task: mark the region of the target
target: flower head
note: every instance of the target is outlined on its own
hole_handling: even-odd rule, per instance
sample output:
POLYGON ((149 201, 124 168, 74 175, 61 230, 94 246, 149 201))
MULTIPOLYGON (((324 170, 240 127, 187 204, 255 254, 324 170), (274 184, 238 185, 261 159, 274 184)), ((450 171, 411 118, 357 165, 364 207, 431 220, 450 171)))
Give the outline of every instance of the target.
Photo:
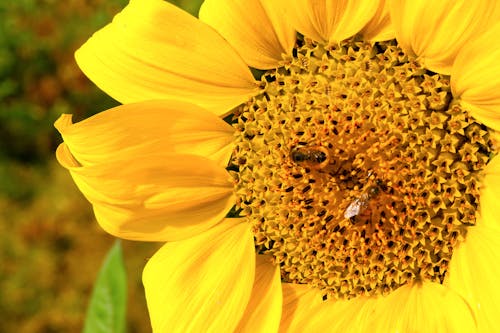
POLYGON ((55 123, 64 139, 56 155, 94 207, 97 220, 111 234, 128 239, 167 242, 146 265, 143 277, 154 332, 218 331, 297 332, 393 332, 493 331, 497 313, 495 302, 500 293, 494 282, 500 273, 493 263, 500 258, 500 232, 497 222, 500 175, 496 141, 500 122, 499 62, 500 6, 495 1, 441 2, 369 1, 243 1, 205 0, 197 20, 161 0, 133 1, 75 54, 80 67, 98 86, 124 104, 76 124, 65 114, 55 123), (261 70, 255 79, 249 67, 261 70))

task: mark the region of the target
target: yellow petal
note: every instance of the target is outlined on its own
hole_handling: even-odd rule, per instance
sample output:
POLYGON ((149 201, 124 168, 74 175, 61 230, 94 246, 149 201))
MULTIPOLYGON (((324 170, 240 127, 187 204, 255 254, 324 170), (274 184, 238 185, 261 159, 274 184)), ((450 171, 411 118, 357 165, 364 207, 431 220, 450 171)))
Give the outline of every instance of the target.
POLYGON ((371 332, 371 322, 374 318, 371 315, 376 304, 374 298, 361 297, 346 301, 341 301, 331 300, 323 301, 321 292, 315 289, 303 285, 287 284, 283 284, 283 312, 280 332, 294 333, 305 332, 337 332, 341 333, 348 332, 356 333, 371 332))
POLYGON ((408 285, 403 286, 391 293, 386 297, 379 298, 378 303, 373 314, 374 320, 370 331, 379 333, 392 332, 423 332, 430 333, 453 332, 476 332, 476 323, 473 311, 467 302, 457 293, 449 288, 437 283, 423 282, 425 283, 418 283, 412 286, 408 285))
POLYGON ((500 204, 499 206, 500 198, 500 157, 495 156, 488 164, 484 172, 485 174, 481 187, 480 203, 481 219, 478 221, 481 226, 485 226, 489 228, 493 228, 500 229, 500 204))
POLYGON ((58 148, 56 154, 58 161, 69 170, 77 186, 94 207, 96 218, 103 229, 117 237, 134 240, 157 241, 170 241, 182 239, 196 235, 210 228, 221 221, 234 203, 233 187, 226 170, 207 158, 194 155, 186 155, 164 152, 146 156, 139 160, 130 159, 126 156, 98 164, 83 166, 76 161, 64 142, 58 148))
POLYGON ((365 40, 373 41, 373 42, 390 40, 395 38, 395 35, 390 18, 390 13, 389 9, 390 1, 386 0, 380 0, 377 11, 373 17, 365 26, 360 32, 365 40))
POLYGON ((215 161, 222 166, 226 166, 232 150, 233 128, 215 115, 195 105, 182 102, 157 100, 124 105, 102 112, 76 124, 72 124, 71 115, 66 114, 61 116, 55 124, 76 160, 84 166, 102 163, 124 155, 128 156, 132 160, 140 160, 145 156, 162 152, 171 152, 186 153, 203 156, 215 161))
POLYGON ((255 278, 251 297, 244 314, 235 332, 277 332, 280 323, 282 307, 282 297, 281 280, 279 266, 272 264, 271 257, 263 255, 257 255, 255 278))
POLYGON ((371 332, 377 333, 396 332, 475 332, 475 320, 472 310, 461 296, 452 290, 435 283, 424 283, 413 286, 406 285, 399 288, 385 297, 359 297, 349 300, 329 300, 321 302, 321 296, 319 292, 312 290, 299 290, 306 288, 301 286, 298 291, 294 291, 291 285, 284 285, 284 305, 281 332, 354 332, 358 333, 371 332))
POLYGON ((478 324, 478 332, 498 332, 498 301, 500 298, 500 288, 498 282, 500 275, 500 267, 498 264, 500 261, 500 230, 478 226, 469 228, 466 239, 454 252, 450 264, 446 284, 452 289, 457 291, 467 299, 475 311, 478 324))
POLYGON ((482 35, 464 46, 459 53, 452 69, 451 80, 452 91, 454 96, 458 97, 463 105, 470 110, 473 116, 487 126, 496 130, 500 130, 500 48, 500 22, 482 35))
POLYGON ((500 19, 500 4, 497 0, 445 1, 423 0, 417 1, 395 0, 391 2, 391 18, 399 45, 408 53, 417 56, 422 65, 431 70, 439 73, 450 74, 452 66, 458 52, 468 42, 500 19))
POLYGON ((283 293, 283 307, 281 323, 279 332, 301 332, 302 326, 307 319, 311 314, 311 310, 315 308, 317 305, 322 303, 322 297, 319 291, 306 285, 293 284, 287 283, 282 283, 283 293))
POLYGON ((255 272, 255 252, 253 238, 249 224, 240 222, 240 219, 228 219, 203 234, 182 241, 166 243, 148 262, 143 273, 143 280, 153 332, 159 333, 192 332, 233 332, 244 312, 250 298, 255 272))
POLYGON ((295 42, 295 31, 287 21, 285 16, 281 15, 277 6, 278 1, 252 0, 245 1, 239 0, 228 1, 222 0, 205 0, 199 12, 200 19, 213 27, 234 47, 249 66, 261 69, 269 69, 277 67, 279 62, 283 59, 282 54, 290 55, 295 42))
POLYGON ((111 96, 124 104, 153 99, 174 99, 186 101, 202 106, 219 115, 225 114, 230 109, 245 101, 257 92, 257 86, 250 71, 242 59, 220 35, 208 26, 173 5, 161 0, 132 0, 128 6, 114 18, 113 22, 94 34, 75 54, 76 59, 83 72, 102 89, 111 96))
POLYGON ((341 41, 350 37, 360 32, 365 25, 372 19, 376 12, 379 4, 378 1, 368 0, 340 0, 336 1, 322 0, 293 0, 288 2, 286 14, 290 17, 291 24, 302 34, 314 40, 322 42, 332 42, 341 41))

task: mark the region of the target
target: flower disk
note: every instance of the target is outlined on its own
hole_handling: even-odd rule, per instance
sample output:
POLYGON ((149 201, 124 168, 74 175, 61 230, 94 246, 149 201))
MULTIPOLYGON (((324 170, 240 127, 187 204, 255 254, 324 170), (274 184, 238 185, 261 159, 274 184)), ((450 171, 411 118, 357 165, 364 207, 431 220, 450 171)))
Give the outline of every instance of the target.
POLYGON ((347 299, 362 295, 385 295, 401 286, 417 280, 442 282, 455 245, 466 237, 467 227, 475 224, 479 203, 479 186, 482 170, 494 152, 493 143, 488 128, 478 123, 454 101, 450 91, 449 77, 427 71, 414 59, 405 54, 394 41, 373 44, 352 39, 338 44, 324 45, 301 38, 294 50, 293 57, 284 59, 279 69, 267 71, 262 77, 262 93, 241 106, 235 114, 236 144, 230 168, 236 182, 237 208, 252 223, 258 253, 271 254, 281 270, 282 278, 285 282, 313 285, 323 290, 325 297, 347 299))

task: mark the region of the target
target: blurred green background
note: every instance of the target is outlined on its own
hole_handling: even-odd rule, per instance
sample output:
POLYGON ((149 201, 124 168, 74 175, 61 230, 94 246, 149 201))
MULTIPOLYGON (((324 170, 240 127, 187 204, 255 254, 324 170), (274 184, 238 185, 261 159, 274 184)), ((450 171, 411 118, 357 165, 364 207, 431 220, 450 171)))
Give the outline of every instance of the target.
MULTIPOLYGON (((0 0, 0 332, 32 333, 37 332, 80 332, 94 281, 105 254, 114 242, 114 238, 103 232, 96 223, 90 205, 77 190, 68 173, 55 162, 54 152, 61 139, 52 124, 63 113, 72 113, 77 121, 118 104, 95 87, 79 70, 73 58, 74 51, 94 32, 106 24, 127 4, 128 0, 0 0)), ((123 246, 128 275, 128 317, 127 332, 151 332, 141 279, 142 267, 161 244, 142 243, 123 241, 123 246)), ((170 1, 196 15, 201 0, 170 1)))

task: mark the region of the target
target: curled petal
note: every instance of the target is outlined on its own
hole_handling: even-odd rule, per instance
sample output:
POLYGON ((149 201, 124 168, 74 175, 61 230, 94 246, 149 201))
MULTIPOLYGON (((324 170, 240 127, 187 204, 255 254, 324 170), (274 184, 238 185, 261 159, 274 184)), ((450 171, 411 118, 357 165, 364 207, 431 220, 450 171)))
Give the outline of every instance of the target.
POLYGON ((139 160, 132 160, 126 157, 120 158, 94 165, 82 166, 73 156, 69 148, 63 143, 58 147, 56 154, 58 161, 69 170, 77 186, 93 206, 97 220, 103 229, 117 237, 134 240, 157 241, 170 241, 182 239, 196 235, 210 228, 221 221, 234 203, 233 187, 226 170, 210 160, 201 156, 159 152, 157 155, 148 155, 139 160))
POLYGON ((228 1, 222 0, 205 0, 199 14, 201 20, 215 28, 239 53, 249 66, 261 69, 269 69, 277 67, 285 54, 290 55, 295 42, 295 31, 287 21, 285 15, 280 15, 280 9, 277 5, 278 1, 251 0, 247 1, 239 0, 228 1))
POLYGON ((231 109, 256 94, 258 88, 249 69, 241 58, 223 38, 210 27, 166 1, 158 0, 132 0, 128 6, 114 18, 113 22, 94 34, 75 54, 77 62, 84 73, 102 89, 111 96, 124 104, 153 99, 173 99, 187 101, 202 106, 219 115, 225 114, 231 109))
POLYGON ((154 155, 160 152, 169 152, 186 153, 203 156, 215 161, 222 166, 226 166, 232 150, 233 131, 232 127, 213 114, 195 105, 174 101, 162 101, 158 100, 124 105, 99 113, 78 123, 72 124, 71 115, 66 114, 61 116, 55 124, 72 154, 80 164, 87 166, 106 162, 124 155, 128 156, 131 160, 140 160, 149 155, 154 155))
POLYGON ((215 227, 197 236, 184 240, 165 244, 148 262, 143 273, 143 280, 153 331, 158 333, 171 332, 233 332, 245 311, 251 295, 255 272, 255 251, 250 225, 238 219, 227 219, 215 227))

